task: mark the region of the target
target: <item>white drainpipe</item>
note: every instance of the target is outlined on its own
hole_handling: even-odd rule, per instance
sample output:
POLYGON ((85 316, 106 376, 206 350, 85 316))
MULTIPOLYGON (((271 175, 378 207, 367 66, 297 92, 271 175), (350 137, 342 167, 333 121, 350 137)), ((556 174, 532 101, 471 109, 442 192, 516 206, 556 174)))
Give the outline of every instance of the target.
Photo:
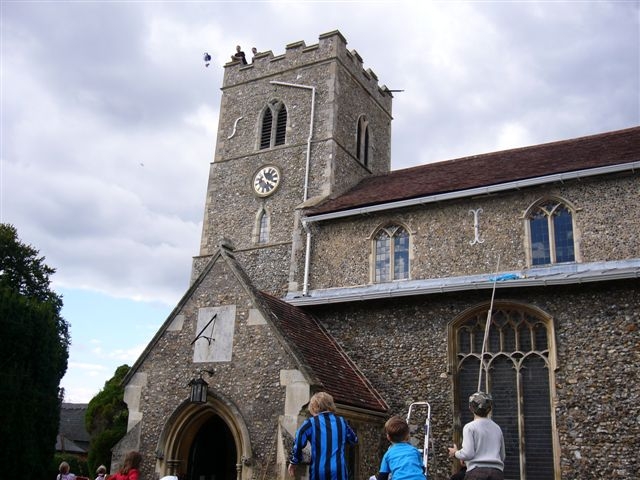
MULTIPOLYGON (((310 158, 311 142, 313 134, 314 124, 315 100, 315 95, 316 87, 277 81, 270 81, 271 84, 304 89, 311 90, 311 109, 310 116, 309 135, 307 141, 305 175, 303 195, 303 202, 306 202, 308 198, 308 193, 310 169, 310 158)), ((304 270, 303 295, 304 296, 308 295, 309 281, 310 260, 311 240, 311 233, 306 223, 307 222, 302 222, 306 235, 305 265, 304 270)))
POLYGON ((305 261, 304 274, 303 289, 302 293, 304 297, 308 295, 309 285, 310 260, 311 244, 311 239, 312 235, 307 222, 302 220, 303 227, 306 233, 306 242, 305 261))
POLYGON ((313 134, 314 122, 315 100, 315 87, 311 86, 290 83, 277 81, 270 81, 271 84, 281 85, 290 87, 307 89, 311 90, 312 95, 311 100, 311 111, 310 118, 309 135, 307 141, 306 162, 305 177, 303 199, 304 203, 308 198, 309 171, 310 169, 310 154, 311 142, 313 134))

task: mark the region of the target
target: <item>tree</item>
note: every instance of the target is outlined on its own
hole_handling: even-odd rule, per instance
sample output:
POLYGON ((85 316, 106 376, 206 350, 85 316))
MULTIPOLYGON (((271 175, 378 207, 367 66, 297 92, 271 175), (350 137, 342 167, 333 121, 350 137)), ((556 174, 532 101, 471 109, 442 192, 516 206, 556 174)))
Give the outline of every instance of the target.
POLYGON ((5 350, 0 358, 0 437, 4 446, 0 449, 0 463, 3 467, 3 478, 20 478, 30 480, 46 478, 50 475, 49 466, 54 453, 63 392, 59 383, 66 372, 69 348, 69 331, 67 322, 60 316, 62 298, 51 289, 49 277, 56 271, 44 263, 44 257, 38 257, 38 251, 31 246, 20 242, 15 227, 7 224, 0 224, 0 329, 5 350))
POLYGON ((126 404, 123 400, 124 394, 123 380, 131 368, 127 365, 122 365, 116 369, 114 376, 106 382, 104 387, 89 403, 85 417, 85 426, 91 437, 91 441, 88 458, 90 471, 94 471, 101 464, 109 466, 111 462, 111 448, 127 433, 128 409, 126 404))

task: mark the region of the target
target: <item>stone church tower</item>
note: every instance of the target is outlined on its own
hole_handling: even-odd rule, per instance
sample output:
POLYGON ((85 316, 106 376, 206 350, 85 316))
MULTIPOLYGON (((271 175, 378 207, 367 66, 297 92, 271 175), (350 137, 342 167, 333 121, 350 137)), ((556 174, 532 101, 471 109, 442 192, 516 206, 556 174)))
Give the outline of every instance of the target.
POLYGON ((125 378, 125 401, 129 408, 128 432, 114 449, 114 469, 127 450, 139 450, 143 455, 143 476, 151 479, 174 474, 182 479, 215 480, 286 479, 286 463, 296 429, 305 417, 310 396, 320 390, 332 393, 339 413, 347 418, 362 440, 376 448, 351 449, 349 457, 350 472, 371 472, 377 467, 381 428, 389 407, 331 335, 311 316, 281 299, 304 288, 307 233, 301 211, 345 191, 364 178, 390 171, 391 92, 378 85, 375 73, 362 68, 362 59, 354 52, 347 51, 345 38, 337 31, 321 35, 318 44, 307 46, 302 42, 287 45, 285 54, 259 53, 248 66, 237 62, 226 63, 216 149, 209 175, 200 252, 194 260, 190 286, 125 378))
POLYGON ((378 85, 376 74, 364 69, 359 54, 346 50, 346 40, 338 31, 320 35, 319 43, 308 47, 302 42, 288 44, 284 55, 274 56, 270 51, 257 54, 251 64, 229 63, 225 67, 216 151, 209 176, 200 253, 194 271, 208 258, 224 238, 230 241, 236 253, 259 289, 278 295, 302 289, 304 242, 303 231, 297 213, 301 207, 313 205, 326 198, 343 192, 365 177, 390 171, 391 110, 392 96, 386 87, 378 85))

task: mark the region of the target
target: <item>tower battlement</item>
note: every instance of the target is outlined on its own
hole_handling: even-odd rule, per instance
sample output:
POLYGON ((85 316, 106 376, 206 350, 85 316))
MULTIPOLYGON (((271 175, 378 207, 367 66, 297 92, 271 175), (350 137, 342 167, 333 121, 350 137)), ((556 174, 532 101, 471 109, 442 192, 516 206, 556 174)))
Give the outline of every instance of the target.
POLYGON ((363 67, 363 60, 356 50, 349 51, 346 47, 347 41, 339 31, 336 30, 319 35, 319 43, 307 46, 303 40, 286 45, 284 54, 274 55, 272 51, 259 52, 253 59, 252 63, 244 65, 238 61, 227 62, 224 66, 223 90, 227 88, 266 77, 285 74, 300 68, 329 61, 338 61, 352 74, 355 79, 365 87, 376 100, 390 110, 393 95, 385 85, 379 85, 377 76, 371 69, 363 67))

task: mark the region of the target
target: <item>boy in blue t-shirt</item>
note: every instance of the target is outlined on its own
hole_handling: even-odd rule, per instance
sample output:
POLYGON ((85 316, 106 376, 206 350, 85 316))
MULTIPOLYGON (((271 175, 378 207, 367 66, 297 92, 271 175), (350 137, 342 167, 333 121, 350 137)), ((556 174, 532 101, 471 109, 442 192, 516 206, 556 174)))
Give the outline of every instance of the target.
POLYGON ((379 473, 369 480, 388 480, 391 473, 393 480, 425 480, 426 476, 424 472, 424 468, 422 454, 419 450, 409 443, 409 427, 405 420, 400 417, 396 416, 389 419, 385 424, 385 430, 387 438, 392 444, 384 455, 381 464, 379 473))

